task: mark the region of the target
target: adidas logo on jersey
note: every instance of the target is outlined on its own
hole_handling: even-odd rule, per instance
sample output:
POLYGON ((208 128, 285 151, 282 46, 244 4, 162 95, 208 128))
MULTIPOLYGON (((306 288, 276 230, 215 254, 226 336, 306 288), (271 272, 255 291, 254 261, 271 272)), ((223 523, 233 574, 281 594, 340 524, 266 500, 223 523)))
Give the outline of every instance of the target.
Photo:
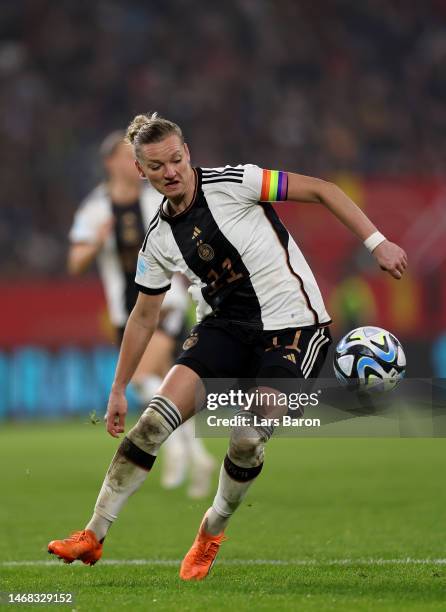
POLYGON ((296 360, 295 355, 291 353, 291 354, 284 355, 283 358, 288 360, 296 364, 296 360))
POLYGON ((194 229, 192 239, 197 239, 200 234, 201 234, 201 230, 197 227, 195 225, 194 229))
POLYGON ((289 353, 288 355, 284 355, 283 357, 284 359, 288 359, 288 361, 293 361, 291 362, 296 363, 296 356, 292 354, 294 353, 289 353))

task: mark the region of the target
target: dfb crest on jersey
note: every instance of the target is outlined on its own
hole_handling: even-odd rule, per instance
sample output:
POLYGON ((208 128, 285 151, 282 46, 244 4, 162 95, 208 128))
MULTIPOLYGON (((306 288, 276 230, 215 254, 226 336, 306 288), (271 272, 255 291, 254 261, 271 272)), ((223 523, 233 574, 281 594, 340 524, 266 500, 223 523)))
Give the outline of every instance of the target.
POLYGON ((198 254, 201 259, 205 261, 210 261, 214 258, 215 254, 214 250, 213 249, 209 244, 202 243, 198 245, 198 254))
POLYGON ((196 333, 191 333, 188 338, 184 341, 183 346, 183 350, 187 350, 193 347, 197 344, 198 340, 198 334, 196 333))

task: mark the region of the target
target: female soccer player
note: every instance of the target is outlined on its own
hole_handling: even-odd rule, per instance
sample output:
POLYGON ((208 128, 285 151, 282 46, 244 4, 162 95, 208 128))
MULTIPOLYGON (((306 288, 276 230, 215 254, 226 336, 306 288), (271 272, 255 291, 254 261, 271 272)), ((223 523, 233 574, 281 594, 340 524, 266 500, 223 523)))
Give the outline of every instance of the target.
MULTIPOLYGON (((128 497, 140 487, 154 463, 159 448, 172 432, 195 412, 197 392, 204 394, 201 378, 222 377, 270 379, 274 389, 274 379, 316 377, 320 371, 330 340, 328 328, 330 321, 314 277, 300 250, 273 210, 270 202, 287 200, 322 204, 354 233, 372 253, 380 267, 399 280, 406 269, 407 259, 403 250, 386 239, 358 207, 335 184, 296 174, 262 169, 253 165, 207 169, 192 166, 189 150, 177 125, 154 114, 137 116, 128 128, 128 139, 133 144, 137 167, 141 176, 148 178, 160 195, 160 210, 151 223, 140 251, 136 277, 139 296, 127 323, 107 412, 107 430, 114 438, 123 433, 127 409, 125 390, 156 327, 156 320, 173 273, 179 270, 190 279, 202 319, 185 344, 185 348, 138 422, 123 439, 108 470, 91 519, 85 529, 64 540, 49 543, 49 551, 69 562, 78 559, 89 565, 101 558, 103 539, 128 497)), ((231 516, 262 469, 265 445, 272 431, 252 425, 232 428, 228 451, 223 463, 215 499, 203 518, 194 543, 181 564, 180 577, 185 580, 200 580, 208 574, 224 536, 224 530, 231 516)))

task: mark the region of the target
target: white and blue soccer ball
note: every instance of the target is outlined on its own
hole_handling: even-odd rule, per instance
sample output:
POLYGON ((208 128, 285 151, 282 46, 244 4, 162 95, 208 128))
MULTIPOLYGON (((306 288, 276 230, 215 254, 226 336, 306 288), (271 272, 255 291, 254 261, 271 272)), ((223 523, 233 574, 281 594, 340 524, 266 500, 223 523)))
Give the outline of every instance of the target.
POLYGON ((346 334, 336 346, 334 361, 334 370, 339 383, 351 389, 356 389, 364 391, 385 391, 393 389, 405 375, 406 363, 406 358, 401 344, 395 336, 382 328, 370 326, 363 326, 355 329, 346 334))

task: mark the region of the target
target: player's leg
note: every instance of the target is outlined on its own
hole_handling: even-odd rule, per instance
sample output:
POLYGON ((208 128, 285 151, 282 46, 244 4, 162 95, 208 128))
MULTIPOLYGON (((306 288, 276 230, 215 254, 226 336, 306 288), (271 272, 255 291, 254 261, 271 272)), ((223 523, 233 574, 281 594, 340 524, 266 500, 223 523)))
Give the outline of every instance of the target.
MULTIPOLYGON (((158 391, 166 374, 172 366, 176 344, 176 340, 161 327, 154 334, 144 354, 132 379, 132 383, 136 389, 144 405, 148 404, 158 391)), ((163 458, 161 470, 161 482, 162 486, 169 489, 179 486, 184 481, 186 473, 187 450, 183 441, 182 430, 184 425, 171 433, 163 446, 163 458)))
POLYGON ((109 467, 97 500, 92 518, 84 530, 65 540, 57 540, 50 543, 48 550, 69 562, 79 559, 88 564, 96 562, 101 555, 102 543, 108 530, 129 497, 142 485, 154 463, 160 446, 175 429, 195 412, 197 399, 202 386, 199 376, 191 369, 183 365, 177 365, 172 368, 159 390, 136 424, 123 439, 109 467))
MULTIPOLYGON (((130 495, 139 488, 151 469, 161 446, 171 433, 193 414, 196 408, 197 392, 201 384, 199 377, 193 370, 182 365, 178 365, 173 367, 135 426, 131 429, 122 442, 110 466, 95 508, 95 513, 110 523, 116 519, 120 510, 130 495)), ((104 537, 103 532, 109 527, 102 521, 99 536, 104 537)), ((90 523, 87 527, 93 530, 97 523, 90 523)))
MULTIPOLYGON (((218 488, 213 503, 204 516, 195 539, 191 547, 181 563, 180 576, 183 580, 200 580, 206 577, 214 562, 221 543, 224 539, 224 530, 230 518, 242 501, 249 488, 260 473, 263 466, 264 446, 273 432, 271 428, 257 427, 254 421, 254 414, 243 410, 239 413, 244 416, 246 424, 232 428, 228 450, 221 467, 218 488)), ((253 363, 256 371, 256 363, 261 364, 250 346, 248 352, 242 343, 238 343, 238 350, 242 358, 242 364, 253 363)), ((244 371, 242 365, 238 369, 239 374, 244 371)))
MULTIPOLYGON (((254 357, 252 347, 249 343, 251 332, 245 333, 237 326, 232 326, 222 321, 212 319, 206 322, 205 330, 199 328, 193 330, 185 343, 185 350, 177 362, 188 365, 200 374, 201 378, 232 378, 240 376, 247 364, 251 364, 254 357), (211 326, 211 333, 202 334, 211 326)), ((203 520, 199 530, 191 548, 183 560, 180 571, 180 577, 186 580, 203 578, 208 572, 215 558, 221 543, 224 537, 222 533, 209 533, 205 528, 203 520)), ((244 439, 234 431, 231 438, 235 456, 239 452, 244 456, 250 453, 247 447, 257 446, 258 440, 257 433, 254 431, 254 439, 244 439)), ((249 458, 248 463, 248 479, 254 477, 254 473, 249 469, 254 465, 255 471, 259 471, 258 463, 249 458)), ((229 461, 225 460, 224 465, 229 466, 229 461)), ((258 454, 261 458, 262 452, 260 448, 258 454)))
POLYGON ((218 488, 212 505, 205 514, 194 542, 183 560, 180 571, 180 577, 184 580, 199 580, 205 578, 211 569, 221 543, 224 539, 224 531, 232 515, 241 503, 249 489, 262 470, 264 455, 264 446, 272 434, 272 428, 255 426, 253 413, 242 411, 246 423, 249 419, 250 424, 232 427, 228 451, 221 467, 218 488))
MULTIPOLYGON (((211 533, 219 533, 224 530, 230 518, 245 496, 249 488, 260 473, 263 466, 264 454, 264 445, 272 435, 274 428, 269 426, 235 428, 225 463, 221 471, 219 487, 212 506, 207 513, 206 528, 211 533)), ((257 373, 257 379, 261 382, 260 391, 265 391, 267 396, 288 390, 286 383, 283 390, 281 380, 300 378, 309 379, 318 377, 323 366, 331 340, 330 331, 326 328, 309 330, 296 330, 282 334, 273 337, 273 347, 267 345, 262 362, 257 373), (294 355, 294 360, 288 357, 294 355)), ((273 401, 272 404, 265 403, 256 412, 258 416, 272 419, 283 416, 288 410, 273 401)))
MULTIPOLYGON (((264 457, 264 446, 274 432, 272 427, 256 427, 252 424, 253 414, 250 425, 233 429, 227 455, 221 469, 218 489, 212 505, 205 515, 194 543, 183 561, 179 576, 186 580, 198 580, 206 577, 216 556, 219 544, 224 539, 224 530, 233 513, 239 506, 251 486, 262 470, 264 457), (198 554, 212 537, 216 539, 207 563, 196 561, 203 558, 203 554, 198 554)), ((269 380, 267 392, 280 392, 280 385, 276 379, 297 378, 312 378, 318 376, 324 362, 331 339, 328 329, 315 329, 306 330, 295 330, 275 335, 265 334, 265 342, 259 348, 261 355, 257 376, 264 384, 269 380), (287 355, 293 355, 294 359, 288 359, 287 355)), ((280 408, 274 405, 262 405, 259 416, 275 417, 279 416, 280 408)))
MULTIPOLYGON (((143 402, 148 407, 142 416, 143 420, 161 419, 153 409, 149 410, 151 401, 158 395, 162 382, 172 365, 172 356, 175 346, 175 340, 161 329, 157 329, 154 333, 149 344, 144 353, 132 379, 132 383, 136 387, 143 402)), ((116 517, 120 507, 110 515, 102 508, 104 497, 101 489, 93 516, 86 528, 98 534, 100 540, 104 537, 111 523, 116 517)), ((152 453, 155 457, 159 447, 167 436, 174 435, 176 430, 172 425, 177 425, 179 417, 175 410, 175 404, 172 408, 172 422, 161 423, 162 431, 152 453)), ((127 467, 134 473, 133 478, 129 476, 125 479, 129 488, 133 482, 134 491, 144 482, 147 472, 147 466, 139 470, 135 470, 132 465, 127 467)), ((109 469, 117 465, 119 458, 119 449, 109 469)), ((103 489, 109 486, 106 478, 104 482, 103 489)), ((114 496, 118 501, 123 499, 119 494, 114 496)), ((110 510, 111 507, 110 500, 107 505, 110 510)), ((156 405, 160 405, 161 399, 156 405)), ((137 425, 143 422, 140 420, 137 425)))
MULTIPOLYGON (((206 527, 209 532, 215 534, 223 531, 233 513, 245 496, 249 488, 262 469, 264 456, 264 445, 273 433, 273 427, 255 427, 254 426, 234 428, 225 462, 221 469, 219 487, 212 506, 207 513, 206 527)), ((267 393, 280 392, 280 387, 275 380, 294 378, 314 378, 318 376, 325 360, 331 338, 328 328, 296 330, 267 337, 266 343, 260 350, 264 351, 256 377, 264 385, 268 384, 267 393), (294 359, 288 359, 292 354, 294 359)), ((281 416, 280 407, 264 404, 258 414, 263 417, 274 418, 281 416)))
MULTIPOLYGON (((188 488, 188 495, 193 498, 200 498, 208 495, 211 481, 211 477, 215 467, 215 460, 207 451, 202 441, 194 436, 194 423, 187 421, 172 433, 162 446, 161 485, 168 490, 182 485, 189 471, 190 477, 190 484, 188 488)), ((177 345, 177 338, 183 334, 183 323, 184 315, 180 309, 164 309, 164 315, 159 327, 154 334, 144 354, 132 379, 132 383, 136 388, 143 403, 147 405, 160 388, 162 381, 173 364, 177 345)))
POLYGON ((257 427, 253 425, 254 414, 250 412, 243 412, 243 416, 251 421, 251 424, 232 428, 229 447, 225 459, 221 468, 218 489, 212 505, 206 514, 205 529, 212 534, 218 534, 224 531, 230 518, 245 497, 250 487, 261 472, 263 467, 265 445, 273 433, 273 427, 257 427))

